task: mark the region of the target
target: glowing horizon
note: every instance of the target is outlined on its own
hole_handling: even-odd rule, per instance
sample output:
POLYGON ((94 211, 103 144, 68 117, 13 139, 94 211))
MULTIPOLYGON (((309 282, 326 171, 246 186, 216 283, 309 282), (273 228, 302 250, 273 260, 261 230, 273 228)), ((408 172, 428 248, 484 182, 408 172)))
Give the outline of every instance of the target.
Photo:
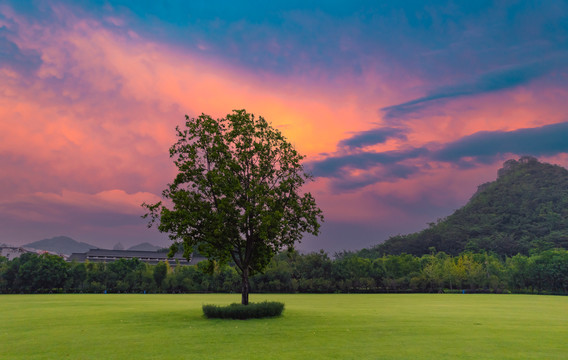
POLYGON ((331 251, 369 247, 392 235, 412 232, 464 205, 480 183, 494 180, 502 161, 528 154, 566 167, 568 163, 567 75, 568 53, 565 41, 568 26, 560 20, 568 14, 568 6, 555 0, 535 10, 523 2, 516 8, 470 4, 448 9, 443 1, 428 10, 417 5, 323 5, 319 8, 289 3, 285 9, 266 4, 257 8, 198 8, 175 0, 169 9, 162 9, 150 2, 122 0, 99 6, 95 0, 78 4, 63 0, 10 0, 0 7, 0 154, 3 175, 0 179, 0 243, 21 244, 60 235, 108 247, 118 242, 128 245, 144 242, 167 245, 165 236, 146 228, 140 203, 155 201, 175 173, 168 154, 176 125, 203 112, 217 118, 241 107, 272 122, 306 157, 305 167, 317 177, 308 187, 327 217, 321 236, 307 239, 299 246, 305 250, 325 249, 331 251))

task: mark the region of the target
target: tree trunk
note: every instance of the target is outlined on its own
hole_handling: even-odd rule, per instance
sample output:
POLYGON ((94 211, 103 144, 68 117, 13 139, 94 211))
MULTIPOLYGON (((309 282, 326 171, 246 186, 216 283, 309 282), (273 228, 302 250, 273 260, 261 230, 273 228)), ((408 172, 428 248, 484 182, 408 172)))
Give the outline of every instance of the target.
POLYGON ((249 301, 249 272, 248 268, 247 268, 243 270, 242 275, 242 302, 241 300, 242 305, 248 305, 249 301))

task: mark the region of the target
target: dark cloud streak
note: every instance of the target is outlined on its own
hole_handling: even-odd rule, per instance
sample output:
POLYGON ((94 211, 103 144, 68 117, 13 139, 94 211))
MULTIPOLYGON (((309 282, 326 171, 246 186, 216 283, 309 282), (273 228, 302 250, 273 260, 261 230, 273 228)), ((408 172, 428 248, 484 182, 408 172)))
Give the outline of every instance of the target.
POLYGON ((405 130, 398 128, 386 127, 381 128, 373 129, 366 131, 360 132, 349 138, 341 141, 339 144, 340 147, 345 147, 353 149, 384 143, 389 139, 394 138, 404 140, 406 140, 405 130))
POLYGON ((462 159, 468 157, 474 158, 479 162, 485 162, 490 161, 496 156, 509 153, 521 155, 543 156, 561 153, 568 152, 568 122, 564 122, 535 128, 529 128, 516 130, 507 132, 501 131, 482 131, 463 138, 444 146, 444 148, 432 154, 433 159, 440 161, 451 162, 458 162, 462 159))
POLYGON ((403 118, 441 100, 471 96, 510 89, 527 84, 536 79, 545 75, 556 68, 565 67, 567 56, 563 55, 552 59, 516 66, 501 69, 489 72, 482 75, 470 82, 454 85, 440 87, 432 91, 428 95, 403 103, 380 109, 385 112, 384 116, 385 120, 391 120, 403 118))
POLYGON ((416 158, 425 155, 428 151, 424 148, 413 148, 408 150, 379 152, 363 152, 341 156, 337 156, 329 157, 320 161, 311 162, 306 165, 307 169, 316 177, 335 177, 340 176, 343 171, 346 167, 365 170, 378 165, 386 165, 395 164, 407 159, 416 158))
POLYGON ((340 174, 332 180, 331 186, 333 190, 341 192, 347 192, 360 189, 360 188, 380 182, 396 182, 397 180, 409 178, 410 176, 419 172, 420 168, 416 166, 410 166, 402 164, 387 164, 389 165, 384 165, 372 172, 372 173, 354 177, 347 174, 340 174))
POLYGON ((353 191, 380 182, 389 182, 407 178, 418 173, 423 169, 419 166, 404 164, 406 160, 423 157, 427 160, 456 164, 459 168, 470 168, 482 164, 491 164, 504 155, 509 154, 540 156, 548 156, 563 153, 568 153, 568 122, 564 122, 535 128, 529 128, 510 131, 483 131, 462 138, 456 141, 441 145, 441 149, 433 150, 425 147, 399 151, 377 152, 362 152, 331 156, 325 159, 309 163, 305 166, 317 177, 323 177, 331 179, 331 187, 338 191, 353 191), (355 170, 364 170, 365 173, 353 176, 349 173, 348 169, 355 170))

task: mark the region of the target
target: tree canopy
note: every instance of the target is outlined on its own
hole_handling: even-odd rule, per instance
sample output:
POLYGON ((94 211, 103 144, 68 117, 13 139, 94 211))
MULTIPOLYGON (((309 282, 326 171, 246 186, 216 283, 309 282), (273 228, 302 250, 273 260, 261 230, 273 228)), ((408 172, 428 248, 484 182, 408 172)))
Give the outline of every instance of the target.
POLYGON ((276 253, 284 249, 292 249, 295 243, 301 240, 303 233, 318 234, 323 215, 311 193, 301 193, 301 189, 310 176, 304 172, 301 162, 303 158, 277 129, 273 128, 263 117, 257 117, 243 110, 236 110, 224 118, 216 119, 204 114, 196 118, 186 117, 185 127, 176 127, 178 140, 170 149, 170 155, 178 169, 178 174, 161 194, 168 203, 143 204, 148 210, 151 225, 157 221, 159 231, 167 233, 174 242, 170 251, 176 252, 179 244, 183 244, 184 254, 187 258, 194 247, 210 260, 223 264, 232 261, 236 266, 242 279, 242 303, 248 305, 249 277, 265 268, 276 253))

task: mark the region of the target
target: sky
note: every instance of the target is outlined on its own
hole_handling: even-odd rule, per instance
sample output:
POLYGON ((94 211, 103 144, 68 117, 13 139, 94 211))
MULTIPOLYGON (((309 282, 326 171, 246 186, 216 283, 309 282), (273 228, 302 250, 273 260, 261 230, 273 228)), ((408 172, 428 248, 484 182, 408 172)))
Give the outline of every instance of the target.
POLYGON ((168 246, 167 236, 147 227, 141 202, 159 202, 161 192, 177 173, 167 151, 175 141, 175 126, 203 113, 219 118, 238 108, 265 117, 305 156, 304 166, 315 178, 303 190, 312 192, 326 219, 319 237, 306 236, 297 247, 304 252, 324 249, 330 253, 373 246, 392 236, 418 231, 466 204, 480 184, 494 180, 503 161, 529 154, 547 162, 568 167, 568 1, 293 1, 279 2, 100 0, 5 0, 0 2, 0 243, 19 245, 60 235, 110 249, 119 242, 126 247, 145 242, 168 246))

